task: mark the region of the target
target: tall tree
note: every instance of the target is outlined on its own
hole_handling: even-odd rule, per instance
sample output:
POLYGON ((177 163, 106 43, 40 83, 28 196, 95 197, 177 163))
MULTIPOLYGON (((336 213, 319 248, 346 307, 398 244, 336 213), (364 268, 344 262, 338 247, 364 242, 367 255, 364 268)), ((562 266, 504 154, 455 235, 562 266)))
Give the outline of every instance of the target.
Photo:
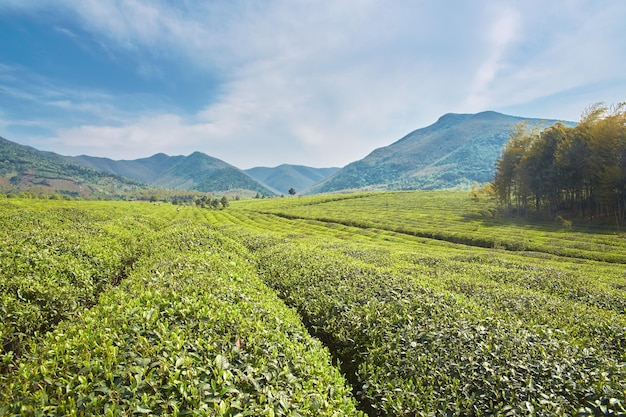
POLYGON ((551 211, 555 210, 558 203, 559 186, 559 172, 555 162, 555 156, 556 150, 566 137, 567 128, 563 124, 559 123, 547 128, 540 133, 540 135, 532 137, 530 145, 522 157, 518 169, 518 175, 521 189, 524 194, 534 196, 535 210, 539 212, 543 208, 551 211))
POLYGON ((521 202, 519 188, 518 167, 528 147, 532 141, 532 132, 529 127, 527 122, 521 122, 512 128, 510 135, 510 139, 506 144, 501 157, 497 162, 497 167, 493 185, 496 194, 501 202, 510 209, 513 207, 513 198, 515 198, 516 208, 520 208, 521 202))
POLYGON ((599 212, 608 214, 612 211, 617 211, 619 217, 624 210, 624 194, 626 187, 626 102, 610 108, 605 108, 605 113, 602 118, 594 123, 591 129, 590 145, 593 158, 591 163, 594 174, 592 181, 596 189, 599 212))
POLYGON ((517 209, 532 210, 543 215, 553 215, 558 211, 567 211, 572 215, 587 218, 614 216, 617 221, 626 217, 626 102, 610 108, 600 104, 589 107, 582 115, 580 123, 573 128, 558 123, 538 133, 521 124, 514 129, 497 165, 493 186, 500 202, 510 210, 514 201, 517 209))

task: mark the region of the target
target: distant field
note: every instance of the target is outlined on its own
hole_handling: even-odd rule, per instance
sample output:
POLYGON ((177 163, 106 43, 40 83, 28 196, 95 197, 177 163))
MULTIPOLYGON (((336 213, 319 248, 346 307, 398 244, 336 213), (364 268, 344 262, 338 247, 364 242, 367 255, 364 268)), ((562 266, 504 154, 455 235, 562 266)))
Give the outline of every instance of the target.
POLYGON ((579 258, 601 260, 611 262, 626 263, 626 224, 621 231, 616 228, 583 225, 572 222, 571 226, 566 221, 542 222, 528 222, 524 219, 495 217, 495 204, 488 198, 473 199, 465 192, 421 191, 417 192, 404 192, 305 197, 277 200, 258 200, 241 206, 254 211, 274 214, 289 218, 325 221, 363 228, 370 228, 482 247, 509 249, 519 251, 534 251, 579 258))
POLYGON ((0 338, 3 348, 0 370, 0 415, 24 414, 183 415, 382 415, 624 415, 626 411, 626 233, 616 228, 589 227, 565 221, 534 223, 497 217, 490 199, 471 199, 467 192, 399 192, 233 201, 226 210, 143 203, 0 200, 0 338))

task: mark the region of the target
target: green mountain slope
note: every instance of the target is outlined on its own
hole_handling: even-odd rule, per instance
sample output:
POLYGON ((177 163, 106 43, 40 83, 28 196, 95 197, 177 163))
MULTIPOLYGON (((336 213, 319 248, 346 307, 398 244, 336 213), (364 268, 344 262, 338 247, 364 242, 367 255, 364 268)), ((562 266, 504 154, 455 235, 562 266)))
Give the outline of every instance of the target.
POLYGON ((165 188, 216 193, 257 194, 272 196, 274 192, 239 169, 223 161, 200 152, 195 152, 188 156, 170 156, 160 153, 147 158, 132 160, 121 160, 117 161, 106 158, 99 158, 84 156, 72 158, 76 162, 112 173, 143 181, 154 186, 165 188))
POLYGON ((75 157, 67 157, 71 160, 92 168, 134 179, 147 183, 151 183, 165 171, 178 163, 186 157, 182 156, 169 156, 162 153, 158 153, 150 157, 133 160, 120 160, 118 161, 107 158, 94 157, 83 155, 75 157))
POLYGON ((491 181, 495 171, 495 164, 501 153, 503 145, 508 141, 511 128, 522 121, 528 120, 532 126, 539 123, 549 126, 557 120, 533 119, 506 115, 491 111, 474 114, 446 114, 431 126, 416 130, 389 146, 377 149, 361 160, 351 163, 326 180, 310 189, 310 193, 317 193, 356 189, 438 189, 467 187, 476 182, 481 183, 491 181))
POLYGON ((290 188, 294 188, 299 194, 303 192, 313 185, 323 180, 338 171, 341 168, 315 168, 299 165, 283 164, 273 168, 265 167, 256 167, 244 170, 247 174, 259 181, 269 186, 282 194, 286 194, 290 188))
POLYGON ((199 152, 194 152, 156 178, 153 184, 169 188, 197 190, 207 192, 242 190, 248 190, 265 195, 275 195, 272 191, 237 168, 218 159, 199 152))
POLYGON ((81 196, 112 197, 149 188, 147 185, 135 180, 125 178, 100 171, 69 161, 63 156, 50 152, 43 152, 27 146, 21 145, 0 137, 0 190, 7 192, 22 191, 29 191, 39 193, 56 193, 74 196, 81 196))
POLYGON ((270 195, 285 194, 292 187, 300 194, 355 190, 381 190, 465 188, 476 182, 482 183, 493 180, 496 162, 513 126, 527 119, 532 124, 543 123, 546 127, 556 120, 528 119, 489 111, 476 114, 446 114, 431 126, 416 130, 391 145, 374 150, 364 159, 354 162, 339 170, 332 168, 319 169, 286 164, 273 168, 258 167, 243 171, 223 161, 199 152, 186 156, 170 156, 160 153, 147 158, 118 161, 87 156, 67 157, 47 152, 43 152, 2 139, 0 150, 0 186, 23 188, 36 187, 76 195, 102 194, 109 195, 145 187, 137 181, 159 187, 215 193, 246 195, 270 195))

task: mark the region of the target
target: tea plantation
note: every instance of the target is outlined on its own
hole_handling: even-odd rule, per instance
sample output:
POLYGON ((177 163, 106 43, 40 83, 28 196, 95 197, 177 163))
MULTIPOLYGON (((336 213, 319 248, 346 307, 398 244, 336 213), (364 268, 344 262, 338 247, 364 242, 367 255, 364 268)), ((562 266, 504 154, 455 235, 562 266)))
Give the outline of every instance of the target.
POLYGON ((626 415, 626 234, 617 226, 590 226, 567 221, 545 222, 499 218, 489 198, 472 198, 465 192, 398 192, 232 201, 224 210, 134 202, 55 201, 0 199, 0 355, 0 415, 34 415, 381 416, 549 416, 626 415))

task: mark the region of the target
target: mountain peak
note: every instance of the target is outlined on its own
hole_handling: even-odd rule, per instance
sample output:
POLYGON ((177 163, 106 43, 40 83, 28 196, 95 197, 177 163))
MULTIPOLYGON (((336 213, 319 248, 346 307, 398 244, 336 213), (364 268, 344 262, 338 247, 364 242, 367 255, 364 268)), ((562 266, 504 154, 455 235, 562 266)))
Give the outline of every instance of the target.
POLYGON ((209 156, 199 151, 195 151, 188 156, 188 157, 192 157, 196 158, 201 157, 207 157, 209 156))
POLYGON ((483 111, 475 114, 474 117, 483 117, 502 116, 506 116, 501 113, 495 111, 489 110, 485 111, 483 111))
POLYGON ((447 113, 443 115, 437 120, 436 124, 456 124, 464 121, 470 119, 490 119, 507 118, 511 116, 509 116, 492 110, 488 110, 473 114, 467 113, 447 113))
POLYGON ((509 119, 512 117, 517 118, 519 117, 506 115, 498 112, 492 111, 483 111, 472 115, 472 119, 485 120, 491 121, 492 120, 500 120, 509 119))
POLYGON ((460 123, 464 121, 473 116, 472 114, 447 113, 439 118, 432 126, 436 126, 438 128, 442 128, 451 127, 460 123))
MULTIPOLYGON (((486 111, 474 114, 446 113, 431 125, 414 131, 388 146, 376 149, 363 159, 348 165, 331 177, 314 187, 313 192, 330 192, 342 190, 365 189, 414 189, 467 188, 476 182, 483 183, 492 180, 497 159, 514 126, 525 118, 507 115, 492 111, 486 111)), ((530 119, 532 123, 545 122, 547 126, 551 121, 542 119, 530 119)))

